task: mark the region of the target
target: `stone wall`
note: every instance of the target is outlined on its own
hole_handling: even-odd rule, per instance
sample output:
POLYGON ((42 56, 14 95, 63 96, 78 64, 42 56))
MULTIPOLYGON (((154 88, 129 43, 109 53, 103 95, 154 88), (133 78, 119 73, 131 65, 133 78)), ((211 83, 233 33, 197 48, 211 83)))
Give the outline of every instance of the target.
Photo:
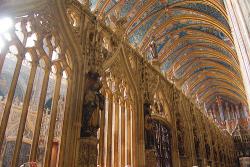
POLYGON ((229 21, 235 44, 235 49, 236 49, 241 69, 243 80, 245 86, 246 92, 248 99, 248 104, 250 101, 250 16, 250 1, 248 0, 224 0, 228 15, 229 21))

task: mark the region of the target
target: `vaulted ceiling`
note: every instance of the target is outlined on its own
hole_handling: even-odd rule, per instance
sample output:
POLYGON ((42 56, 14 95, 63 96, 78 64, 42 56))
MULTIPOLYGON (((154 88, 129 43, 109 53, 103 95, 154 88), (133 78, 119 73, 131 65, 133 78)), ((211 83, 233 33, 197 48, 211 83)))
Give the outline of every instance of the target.
POLYGON ((91 0, 91 10, 108 25, 112 27, 115 22, 121 18, 125 18, 126 22, 124 25, 126 35, 130 43, 139 49, 146 57, 150 59, 150 49, 149 44, 153 36, 156 42, 158 58, 161 63, 161 68, 168 78, 174 80, 175 84, 188 96, 194 99, 198 98, 202 102, 209 106, 216 101, 216 97, 220 96, 225 100, 234 103, 246 103, 246 98, 237 57, 233 44, 233 40, 227 18, 227 14, 222 0, 91 0))

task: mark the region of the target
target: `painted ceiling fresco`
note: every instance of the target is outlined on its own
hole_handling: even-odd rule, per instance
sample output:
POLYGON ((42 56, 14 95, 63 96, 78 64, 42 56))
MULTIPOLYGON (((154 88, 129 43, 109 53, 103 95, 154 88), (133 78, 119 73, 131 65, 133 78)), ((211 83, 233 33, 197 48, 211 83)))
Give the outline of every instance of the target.
POLYGON ((149 59, 151 59, 150 44, 153 38, 155 40, 158 58, 161 63, 161 70, 165 73, 167 78, 173 81, 178 87, 182 89, 185 94, 194 100, 198 99, 201 103, 205 103, 209 107, 212 103, 216 102, 216 97, 220 97, 223 99, 232 103, 246 103, 246 98, 239 67, 239 63, 235 51, 225 8, 222 0, 91 0, 91 10, 109 26, 113 24, 118 20, 122 18, 128 20, 124 25, 126 35, 130 43, 142 52, 149 59))

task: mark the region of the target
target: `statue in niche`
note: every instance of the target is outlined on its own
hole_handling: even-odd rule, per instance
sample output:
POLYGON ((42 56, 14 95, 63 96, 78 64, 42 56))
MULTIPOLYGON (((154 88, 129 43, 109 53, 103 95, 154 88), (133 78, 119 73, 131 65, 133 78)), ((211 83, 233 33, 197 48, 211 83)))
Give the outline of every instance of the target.
POLYGON ((155 113, 159 114, 163 114, 164 113, 163 110, 163 106, 161 102, 160 101, 156 101, 155 99, 154 106, 155 113))
POLYGON ((151 40, 149 46, 151 55, 153 59, 157 59, 158 57, 157 49, 155 37, 153 36, 152 35, 151 40))
POLYGON ((144 129, 145 137, 145 149, 154 149, 155 141, 155 128, 153 124, 153 121, 151 117, 151 104, 146 102, 145 104, 144 102, 144 120, 145 124, 144 122, 145 131, 144 129))
POLYGON ((84 137, 97 136, 97 132, 99 128, 99 110, 103 111, 104 109, 105 102, 105 98, 100 92, 101 87, 102 89, 102 85, 99 74, 96 72, 91 71, 87 73, 85 87, 85 91, 83 107, 82 119, 81 136, 82 137, 84 137))
POLYGON ((183 127, 184 127, 179 117, 181 116, 177 115, 177 122, 176 120, 177 131, 178 147, 179 154, 180 156, 184 156, 185 155, 184 140, 184 134, 183 127))

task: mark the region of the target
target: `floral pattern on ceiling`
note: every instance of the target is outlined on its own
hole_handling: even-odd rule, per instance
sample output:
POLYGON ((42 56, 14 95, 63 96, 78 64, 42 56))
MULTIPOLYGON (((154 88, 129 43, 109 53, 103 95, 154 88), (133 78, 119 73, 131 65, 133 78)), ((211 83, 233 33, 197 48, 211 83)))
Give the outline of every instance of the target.
POLYGON ((222 0, 126 0, 91 0, 91 10, 109 26, 121 18, 126 18, 126 22, 124 25, 125 33, 128 38, 129 42, 144 54, 150 57, 150 48, 149 44, 154 36, 156 43, 156 47, 158 54, 158 58, 161 63, 161 68, 168 79, 174 81, 177 87, 181 88, 186 95, 195 100, 198 96, 199 101, 209 106, 216 102, 216 97, 220 96, 225 100, 235 104, 241 103, 246 104, 246 97, 240 72, 238 59, 233 44, 233 40, 227 18, 225 7, 222 0))

